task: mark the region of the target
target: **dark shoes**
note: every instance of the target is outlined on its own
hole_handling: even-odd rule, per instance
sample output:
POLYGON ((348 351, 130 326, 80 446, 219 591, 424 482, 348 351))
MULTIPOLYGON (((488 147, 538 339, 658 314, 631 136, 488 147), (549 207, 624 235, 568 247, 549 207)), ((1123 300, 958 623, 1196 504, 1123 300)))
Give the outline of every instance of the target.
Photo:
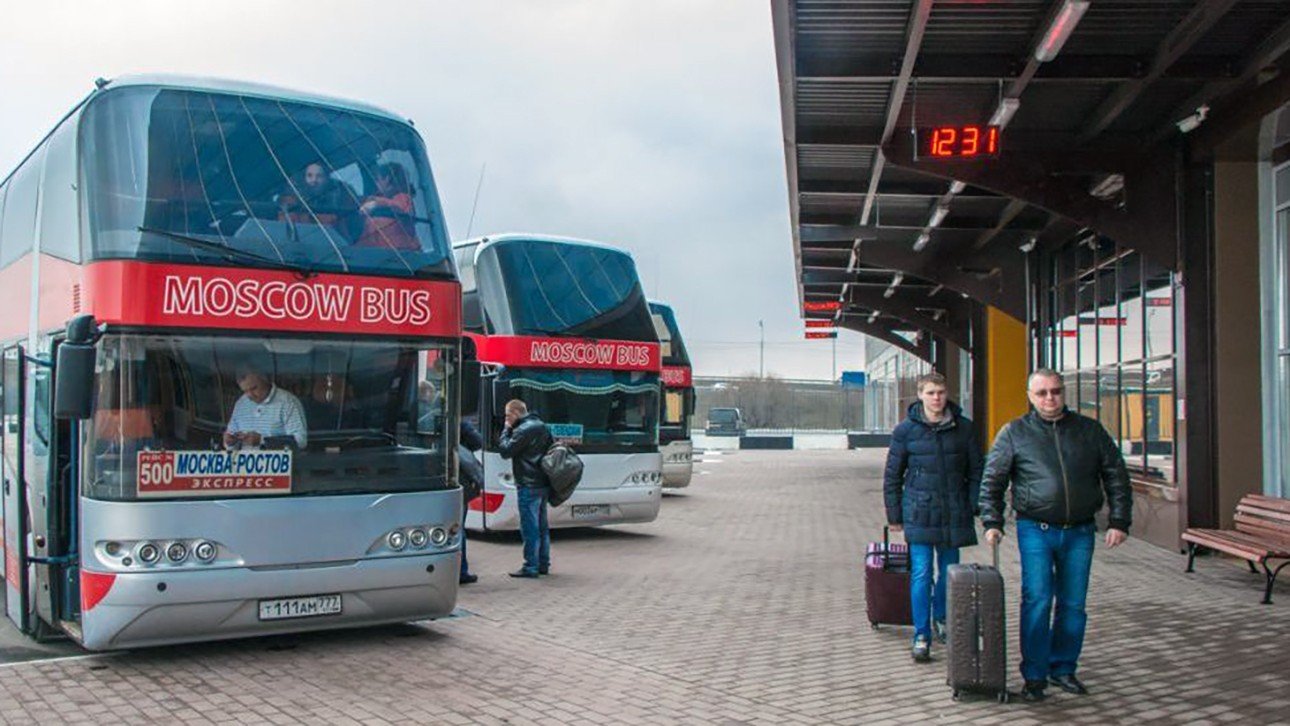
POLYGON ((942 621, 934 620, 932 624, 932 631, 934 640, 940 644, 946 644, 947 640, 946 624, 942 621))
POLYGON ((1088 695, 1088 690, 1074 674, 1065 674, 1063 675, 1050 675, 1049 681, 1063 690, 1068 693, 1079 695, 1088 695))
POLYGON ((472 584, 478 581, 478 576, 474 574, 468 573, 459 575, 459 584, 463 585, 468 584, 472 584))
POLYGON ((1046 699, 1045 689, 1047 684, 1042 681, 1027 681, 1024 686, 1021 693, 1024 700, 1028 702, 1038 702, 1046 699))
POLYGON ((538 574, 543 576, 548 575, 550 570, 549 566, 547 567, 539 567, 538 574))
POLYGON ((924 636, 919 636, 914 641, 912 652, 912 657, 915 662, 927 662, 931 660, 930 651, 930 641, 924 636))
POLYGON ((539 577, 539 572, 522 569, 508 573, 510 577, 517 578, 522 578, 535 579, 539 577))

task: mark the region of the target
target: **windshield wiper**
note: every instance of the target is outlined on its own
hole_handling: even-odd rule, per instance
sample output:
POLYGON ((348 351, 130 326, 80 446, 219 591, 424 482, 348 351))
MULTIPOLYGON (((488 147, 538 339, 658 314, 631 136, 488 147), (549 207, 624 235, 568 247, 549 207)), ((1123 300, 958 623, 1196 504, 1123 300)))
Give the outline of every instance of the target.
POLYGON ((136 229, 141 232, 155 234, 196 248, 214 252, 230 262, 235 262, 239 258, 245 261, 251 261, 262 267, 290 271, 294 272, 306 279, 316 276, 318 272, 306 266, 296 265, 232 247, 222 242, 216 242, 184 234, 156 228, 140 226, 136 229))

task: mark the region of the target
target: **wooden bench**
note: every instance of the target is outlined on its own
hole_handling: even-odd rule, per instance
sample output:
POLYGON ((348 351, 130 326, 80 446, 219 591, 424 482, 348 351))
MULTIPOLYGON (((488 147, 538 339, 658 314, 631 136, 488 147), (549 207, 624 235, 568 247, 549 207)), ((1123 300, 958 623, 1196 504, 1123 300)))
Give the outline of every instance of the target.
POLYGON ((1246 560, 1251 572, 1258 574, 1255 564, 1260 565, 1266 578, 1266 586, 1263 604, 1272 604, 1271 596, 1276 577, 1290 562, 1290 500, 1260 495, 1247 495, 1236 505, 1235 530, 1187 529, 1181 538, 1189 543, 1187 573, 1194 573, 1194 561, 1198 550, 1202 547, 1223 552, 1246 560), (1283 560, 1274 570, 1270 565, 1270 561, 1283 560))

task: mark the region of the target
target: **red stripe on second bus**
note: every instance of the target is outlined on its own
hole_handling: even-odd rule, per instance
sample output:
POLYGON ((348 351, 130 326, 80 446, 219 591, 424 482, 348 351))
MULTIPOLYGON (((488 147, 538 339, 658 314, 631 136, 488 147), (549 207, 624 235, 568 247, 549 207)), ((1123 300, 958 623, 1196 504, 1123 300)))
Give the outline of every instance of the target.
POLYGON ((572 338, 551 338, 528 336, 488 336, 467 333, 475 341, 478 359, 482 362, 519 367, 633 371, 658 373, 661 369, 661 348, 658 343, 631 341, 572 338))

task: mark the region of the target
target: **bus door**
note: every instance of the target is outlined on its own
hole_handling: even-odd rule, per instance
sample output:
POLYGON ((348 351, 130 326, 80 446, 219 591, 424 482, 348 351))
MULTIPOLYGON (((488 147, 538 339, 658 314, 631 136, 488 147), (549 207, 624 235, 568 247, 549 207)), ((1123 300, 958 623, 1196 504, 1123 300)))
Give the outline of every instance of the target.
POLYGON ((29 630, 28 618, 30 610, 26 557, 27 508, 21 458, 23 432, 22 417, 25 366, 22 347, 15 345, 4 349, 0 357, 0 408, 3 412, 3 425, 0 430, 0 476, 3 496, 0 500, 0 520, 3 524, 3 540, 0 544, 0 549, 3 553, 4 593, 4 604, 6 616, 24 632, 29 630))
MULTIPOLYGON (((52 625, 77 621, 79 614, 79 565, 76 552, 75 520, 78 504, 73 487, 72 422, 55 419, 52 406, 55 371, 49 361, 28 358, 26 402, 24 409, 24 479, 27 483, 33 548, 29 556, 34 565, 35 609, 39 619, 37 629, 42 629, 41 622, 52 625)), ((50 360, 56 360, 56 341, 50 352, 50 360)))

